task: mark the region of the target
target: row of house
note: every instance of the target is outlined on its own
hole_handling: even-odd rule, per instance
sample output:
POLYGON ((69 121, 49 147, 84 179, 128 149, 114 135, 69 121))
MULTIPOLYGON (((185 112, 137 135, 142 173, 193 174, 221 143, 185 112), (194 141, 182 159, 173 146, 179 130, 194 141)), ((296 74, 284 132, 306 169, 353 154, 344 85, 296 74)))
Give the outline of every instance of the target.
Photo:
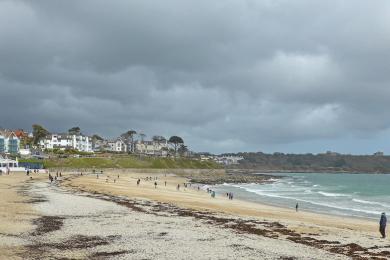
MULTIPOLYGON (((110 140, 98 139, 78 133, 53 133, 47 135, 38 142, 38 146, 35 149, 39 148, 43 150, 47 149, 50 150, 54 149, 67 150, 71 149, 83 152, 87 152, 91 153, 96 152, 102 152, 106 151, 111 152, 125 153, 129 152, 154 156, 168 156, 170 148, 169 144, 167 140, 158 140, 146 141, 142 140, 130 141, 120 137, 110 140)), ((0 154, 12 154, 31 155, 31 147, 26 147, 29 145, 25 145, 27 139, 32 138, 32 134, 21 130, 0 130, 0 154)))
POLYGON ((168 156, 169 146, 167 141, 146 141, 138 140, 134 142, 126 142, 123 138, 118 138, 111 140, 97 140, 90 137, 79 134, 65 134, 50 134, 40 140, 39 144, 42 149, 62 149, 60 150, 72 149, 84 152, 99 152, 103 151, 123 153, 130 152, 141 154, 156 156, 168 156))

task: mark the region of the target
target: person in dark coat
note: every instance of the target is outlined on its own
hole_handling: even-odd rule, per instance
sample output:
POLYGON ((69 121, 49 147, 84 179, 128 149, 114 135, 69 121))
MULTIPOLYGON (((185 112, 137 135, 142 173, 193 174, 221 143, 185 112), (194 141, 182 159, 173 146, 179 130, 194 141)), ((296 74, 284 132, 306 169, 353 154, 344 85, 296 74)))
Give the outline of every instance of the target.
POLYGON ((386 233, 385 233, 387 221, 386 215, 387 214, 383 213, 382 212, 379 224, 379 230, 382 236, 382 238, 385 238, 386 237, 386 233))

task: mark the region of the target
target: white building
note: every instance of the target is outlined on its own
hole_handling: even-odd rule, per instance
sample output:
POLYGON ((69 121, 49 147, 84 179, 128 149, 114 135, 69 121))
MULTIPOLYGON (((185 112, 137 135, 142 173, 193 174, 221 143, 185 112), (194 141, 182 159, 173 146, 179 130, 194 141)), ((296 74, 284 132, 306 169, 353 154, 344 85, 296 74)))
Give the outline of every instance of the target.
POLYGON ((160 142, 154 141, 137 141, 135 144, 135 152, 141 154, 151 155, 158 156, 164 156, 164 157, 168 155, 168 149, 169 149, 167 141, 160 142))
POLYGON ((73 149, 84 152, 93 152, 92 147, 92 142, 91 142, 89 137, 87 136, 81 135, 59 134, 50 134, 40 141, 39 145, 40 144, 42 148, 47 149, 59 149, 63 150, 68 149, 73 149))
POLYGON ((20 140, 13 131, 7 130, 1 130, 0 128, 0 155, 1 153, 8 154, 19 154, 20 140))
POLYGON ((18 166, 18 162, 17 159, 15 160, 8 159, 1 156, 0 157, 0 174, 3 174, 9 172, 21 171, 25 171, 25 168, 21 167, 18 166))
POLYGON ((127 146, 125 142, 122 139, 118 138, 119 139, 112 140, 107 142, 107 149, 108 151, 117 152, 127 152, 127 146))
POLYGON ((217 163, 218 163, 226 165, 235 165, 239 164, 239 161, 245 159, 241 156, 219 156, 214 159, 217 163))

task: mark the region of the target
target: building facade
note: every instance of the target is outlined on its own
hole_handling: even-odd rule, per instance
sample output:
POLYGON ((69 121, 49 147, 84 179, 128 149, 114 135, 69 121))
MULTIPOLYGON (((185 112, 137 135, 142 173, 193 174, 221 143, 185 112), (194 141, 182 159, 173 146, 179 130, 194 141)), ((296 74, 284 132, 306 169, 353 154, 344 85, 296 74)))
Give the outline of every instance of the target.
POLYGON ((16 136, 14 132, 9 130, 0 130, 0 153, 9 154, 18 154, 19 152, 20 143, 20 139, 16 136))
POLYGON ((6 174, 10 172, 23 171, 26 169, 23 167, 19 167, 17 158, 16 160, 9 159, 1 156, 0 157, 0 174, 6 174))
POLYGON ((168 142, 166 141, 162 142, 150 141, 136 141, 135 144, 135 152, 139 154, 151 155, 156 156, 162 156, 164 157, 168 155, 168 149, 169 151, 168 142))
POLYGON ((45 149, 62 149, 60 150, 72 149, 77 150, 83 152, 93 152, 92 148, 92 144, 89 137, 87 136, 82 135, 60 134, 50 134, 40 141, 40 146, 45 149))
POLYGON ((107 142, 107 146, 106 146, 108 151, 117 152, 127 152, 127 146, 125 142, 119 138, 118 139, 109 141, 107 142))
POLYGON ((245 159, 241 156, 217 156, 219 157, 215 157, 214 159, 217 163, 227 165, 235 165, 239 164, 239 161, 245 159))

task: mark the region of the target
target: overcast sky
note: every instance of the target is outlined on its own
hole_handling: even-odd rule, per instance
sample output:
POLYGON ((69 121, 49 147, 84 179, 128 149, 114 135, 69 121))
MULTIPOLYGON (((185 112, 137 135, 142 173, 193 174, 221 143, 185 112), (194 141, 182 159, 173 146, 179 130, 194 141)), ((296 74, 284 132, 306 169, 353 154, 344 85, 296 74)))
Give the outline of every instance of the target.
POLYGON ((7 128, 22 128, 30 130, 33 123, 43 124, 50 131, 64 131, 73 126, 80 126, 84 133, 114 137, 130 129, 144 132, 149 138, 153 135, 181 135, 191 150, 217 152, 255 151, 274 152, 319 152, 330 150, 346 153, 371 153, 380 150, 390 154, 390 1, 328 0, 324 1, 302 0, 193 0, 87 1, 36 1, 0 0, 0 126, 7 128))

